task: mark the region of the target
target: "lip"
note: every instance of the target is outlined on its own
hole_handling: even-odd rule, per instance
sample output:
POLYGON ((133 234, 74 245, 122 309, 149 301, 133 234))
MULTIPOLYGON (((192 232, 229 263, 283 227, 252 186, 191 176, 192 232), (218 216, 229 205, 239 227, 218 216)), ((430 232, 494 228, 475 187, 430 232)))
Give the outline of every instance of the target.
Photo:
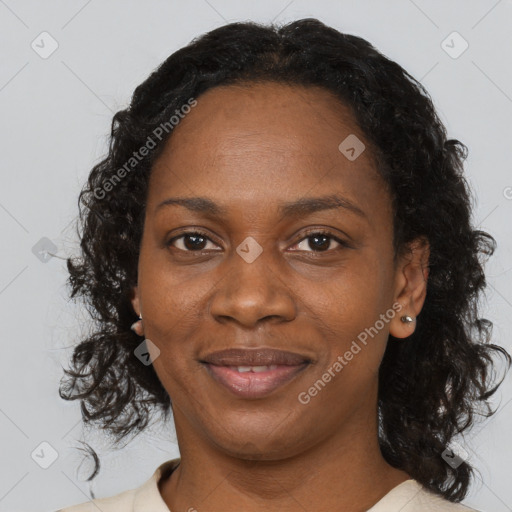
POLYGON ((204 357, 200 361, 214 380, 219 383, 236 396, 247 399, 263 398, 289 382, 299 374, 313 361, 308 357, 297 353, 267 348, 244 349, 232 348, 211 353, 204 357), (240 366, 273 366, 267 370, 254 372, 250 371, 240 372, 236 369, 240 366))
POLYGON ((307 361, 299 365, 275 365, 275 369, 270 369, 266 371, 253 372, 249 371, 241 373, 235 367, 229 366, 215 365, 207 363, 203 363, 211 377, 235 395, 247 399, 263 398, 290 381, 306 368, 309 364, 307 361))
POLYGON ((294 366, 301 365, 306 362, 311 362, 311 358, 297 353, 275 349, 262 347, 264 348, 253 348, 249 349, 231 348, 211 353, 201 359, 201 362, 205 362, 213 365, 224 366, 260 366, 277 365, 294 366))

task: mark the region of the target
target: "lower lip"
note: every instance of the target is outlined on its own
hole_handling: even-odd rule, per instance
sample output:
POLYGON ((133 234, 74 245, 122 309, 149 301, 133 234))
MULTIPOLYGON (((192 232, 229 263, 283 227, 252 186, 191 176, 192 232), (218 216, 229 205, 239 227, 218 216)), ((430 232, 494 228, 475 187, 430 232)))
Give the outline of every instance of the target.
POLYGON ((287 383, 308 366, 308 363, 294 366, 282 365, 278 365, 276 369, 260 372, 239 372, 231 367, 227 366, 220 366, 204 363, 209 373, 214 379, 225 387, 234 394, 243 398, 261 398, 268 395, 278 388, 287 383))

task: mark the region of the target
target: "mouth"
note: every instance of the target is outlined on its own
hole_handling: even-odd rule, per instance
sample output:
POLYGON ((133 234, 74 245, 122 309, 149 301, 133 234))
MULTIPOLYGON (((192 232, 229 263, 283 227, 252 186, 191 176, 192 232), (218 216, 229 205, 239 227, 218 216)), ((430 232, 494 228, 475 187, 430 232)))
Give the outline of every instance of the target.
POLYGON ((246 399, 254 399, 266 397, 277 389, 288 383, 304 370, 312 362, 310 358, 299 354, 272 349, 262 348, 260 349, 230 349, 212 353, 200 361, 214 381, 220 384, 234 395, 246 399))

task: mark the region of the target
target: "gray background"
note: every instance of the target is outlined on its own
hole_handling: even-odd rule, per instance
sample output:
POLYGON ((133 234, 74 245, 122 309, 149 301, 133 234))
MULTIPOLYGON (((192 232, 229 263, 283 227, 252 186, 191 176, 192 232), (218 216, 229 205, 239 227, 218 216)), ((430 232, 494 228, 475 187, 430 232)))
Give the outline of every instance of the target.
MULTIPOLYGON (((512 178, 510 165, 512 100, 512 0, 446 1, 405 0, 348 2, 342 1, 273 0, 241 2, 231 0, 145 1, 98 0, 36 1, 0 0, 0 71, 1 149, 0 226, 2 237, 0 276, 0 307, 3 330, 2 337, 0 421, 0 511, 49 511, 88 500, 88 485, 83 481, 91 466, 78 467, 83 455, 76 448, 83 434, 78 403, 63 402, 57 394, 62 368, 87 325, 88 317, 84 309, 67 301, 65 282, 67 276, 64 258, 77 249, 73 228, 78 193, 90 169, 104 154, 112 114, 126 105, 133 90, 163 59, 195 37, 226 22, 244 20, 284 22, 314 16, 342 31, 362 36, 424 83, 451 135, 468 145, 467 176, 477 196, 474 223, 497 238, 499 248, 486 267, 490 287, 482 313, 494 323, 494 341, 512 351, 512 263, 512 178), (59 455, 47 470, 40 467, 31 456, 34 450, 48 458, 51 452, 42 442, 48 442, 59 455), (31 249, 45 237, 56 246, 44 262, 31 249), (449 34, 456 30, 470 46, 460 55, 464 42, 449 34), (47 57, 52 44, 58 44, 57 50, 47 57)), ((499 412, 460 441, 480 473, 465 503, 485 511, 512 511, 512 442, 512 387, 510 373, 493 403, 500 406, 499 412)), ((179 455, 171 428, 155 426, 117 452, 106 452, 106 442, 97 436, 86 437, 101 456, 102 470, 93 487, 97 496, 108 496, 142 484, 161 462, 179 455)))

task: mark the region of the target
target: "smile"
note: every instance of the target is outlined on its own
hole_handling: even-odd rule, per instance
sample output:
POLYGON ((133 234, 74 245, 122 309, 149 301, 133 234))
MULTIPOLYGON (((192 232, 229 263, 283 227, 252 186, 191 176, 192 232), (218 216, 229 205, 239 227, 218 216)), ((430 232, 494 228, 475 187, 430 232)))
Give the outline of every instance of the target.
POLYGON ((206 363, 203 363, 212 378, 233 394, 239 397, 247 399, 255 399, 265 397, 277 389, 283 386, 294 378, 307 367, 309 363, 305 362, 297 365, 270 365, 248 366, 223 366, 206 363))

